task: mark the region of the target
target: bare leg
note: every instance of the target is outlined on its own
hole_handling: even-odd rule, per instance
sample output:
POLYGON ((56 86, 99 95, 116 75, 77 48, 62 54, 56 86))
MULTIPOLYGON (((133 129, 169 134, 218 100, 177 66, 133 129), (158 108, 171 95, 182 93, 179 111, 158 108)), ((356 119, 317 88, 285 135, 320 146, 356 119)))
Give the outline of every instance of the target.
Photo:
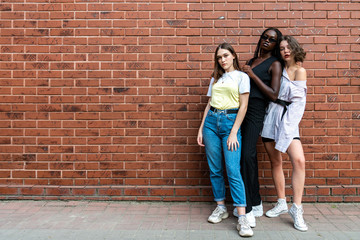
MULTIPOLYGON (((245 215, 246 214, 245 207, 236 207, 238 212, 239 216, 241 215, 245 215)), ((217 201, 217 204, 220 205, 225 205, 225 201, 217 201)))
POLYGON ((278 198, 286 199, 285 198, 285 178, 282 165, 282 159, 281 152, 275 149, 275 142, 265 142, 264 145, 267 153, 270 159, 271 164, 272 176, 277 194, 278 198))
POLYGON ((241 215, 245 215, 246 214, 245 207, 236 207, 238 212, 239 216, 241 215))
POLYGON ((300 206, 302 201, 302 197, 304 188, 305 180, 305 158, 302 146, 300 140, 295 139, 291 143, 287 151, 293 166, 292 183, 294 197, 293 195, 293 202, 297 204, 296 205, 300 206))

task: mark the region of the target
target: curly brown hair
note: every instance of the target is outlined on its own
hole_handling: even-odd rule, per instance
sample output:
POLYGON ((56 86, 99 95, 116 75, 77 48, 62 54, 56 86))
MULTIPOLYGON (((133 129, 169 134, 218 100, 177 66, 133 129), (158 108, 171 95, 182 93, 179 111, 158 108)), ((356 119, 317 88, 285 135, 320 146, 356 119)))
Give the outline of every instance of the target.
POLYGON ((287 41, 294 57, 295 62, 303 62, 305 58, 306 54, 305 50, 303 49, 299 43, 294 37, 287 35, 283 35, 280 39, 280 41, 287 41))

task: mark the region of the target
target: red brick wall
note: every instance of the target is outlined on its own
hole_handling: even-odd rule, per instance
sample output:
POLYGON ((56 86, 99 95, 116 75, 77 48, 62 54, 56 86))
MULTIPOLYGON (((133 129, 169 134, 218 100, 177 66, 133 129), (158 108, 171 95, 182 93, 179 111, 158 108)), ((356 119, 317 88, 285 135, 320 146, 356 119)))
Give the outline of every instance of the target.
MULTIPOLYGON (((155 0, 149 1, 119 0, 1 0, 0 41, 1 46, 0 63, 0 199, 103 199, 204 201, 212 199, 208 170, 203 151, 196 143, 196 135, 206 100, 205 96, 213 64, 213 53, 217 44, 227 40, 235 47, 242 63, 251 57, 260 33, 267 27, 276 26, 285 34, 292 34, 302 43, 308 54, 304 65, 308 71, 308 101, 301 131, 307 161, 305 201, 359 201, 360 171, 359 105, 360 25, 360 3, 349 1, 221 0, 155 0)), ((275 197, 268 160, 259 141, 260 178, 264 200, 273 201, 275 197)), ((286 182, 290 185, 291 164, 285 161, 286 182)))

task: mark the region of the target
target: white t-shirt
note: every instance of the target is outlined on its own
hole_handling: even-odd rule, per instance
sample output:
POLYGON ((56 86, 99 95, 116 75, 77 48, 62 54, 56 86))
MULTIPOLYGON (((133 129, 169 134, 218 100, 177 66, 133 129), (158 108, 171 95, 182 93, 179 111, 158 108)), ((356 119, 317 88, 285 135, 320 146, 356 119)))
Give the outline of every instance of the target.
POLYGON ((248 75, 238 70, 231 71, 233 72, 224 73, 220 79, 214 84, 215 79, 213 78, 211 79, 207 94, 211 99, 210 105, 215 108, 220 110, 229 109, 239 108, 240 104, 240 94, 246 93, 250 92, 250 80, 248 75))

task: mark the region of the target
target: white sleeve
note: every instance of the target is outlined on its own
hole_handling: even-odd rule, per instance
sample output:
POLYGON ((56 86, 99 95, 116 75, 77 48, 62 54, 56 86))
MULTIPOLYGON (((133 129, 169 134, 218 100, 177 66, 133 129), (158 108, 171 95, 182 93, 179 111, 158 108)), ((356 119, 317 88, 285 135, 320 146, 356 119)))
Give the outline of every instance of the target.
POLYGON ((211 78, 211 79, 208 90, 207 95, 209 97, 211 97, 212 86, 214 82, 214 78, 211 78))
POLYGON ((240 79, 238 87, 239 89, 239 93, 241 94, 245 93, 249 93, 250 91, 250 79, 248 75, 242 72, 240 72, 240 76, 239 77, 240 79))

